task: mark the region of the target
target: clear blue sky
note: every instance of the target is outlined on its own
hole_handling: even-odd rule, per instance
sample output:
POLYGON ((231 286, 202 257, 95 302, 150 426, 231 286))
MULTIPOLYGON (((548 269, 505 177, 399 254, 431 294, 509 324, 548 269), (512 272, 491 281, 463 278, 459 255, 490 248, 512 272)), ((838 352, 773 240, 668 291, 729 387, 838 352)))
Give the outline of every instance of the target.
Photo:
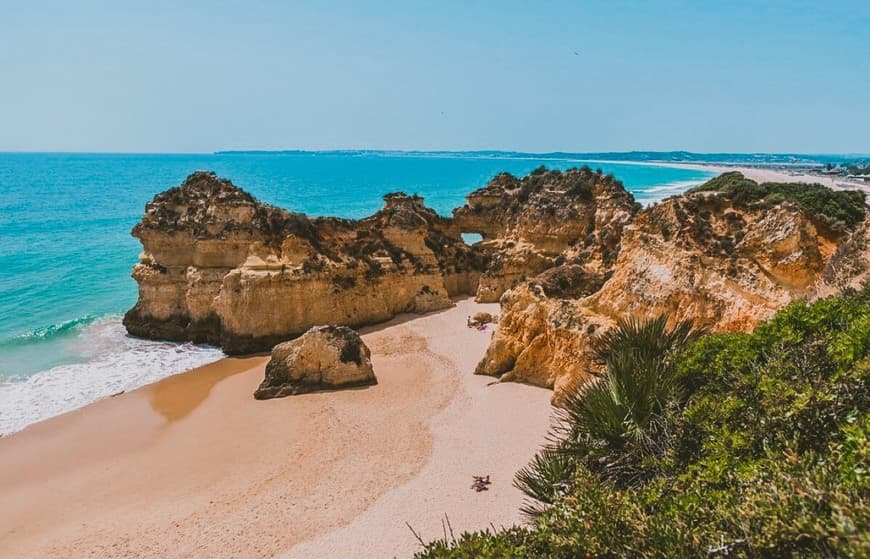
POLYGON ((227 149, 499 149, 529 151, 669 150, 870 153, 870 1, 644 1, 486 2, 442 0, 438 2, 118 1, 0 1, 0 150, 197 152, 227 149))

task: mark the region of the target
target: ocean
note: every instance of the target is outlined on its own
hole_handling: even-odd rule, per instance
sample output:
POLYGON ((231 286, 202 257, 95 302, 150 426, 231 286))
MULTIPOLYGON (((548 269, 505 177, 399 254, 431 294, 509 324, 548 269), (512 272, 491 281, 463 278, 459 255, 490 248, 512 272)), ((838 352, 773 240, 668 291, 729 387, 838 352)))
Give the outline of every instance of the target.
MULTIPOLYGON (((122 314, 136 302, 136 284, 128 275, 142 247, 129 233, 154 195, 181 182, 194 170, 212 170, 268 203, 308 214, 361 218, 380 209, 383 194, 399 190, 424 196, 427 204, 444 215, 464 203, 464 196, 504 170, 520 176, 541 165, 563 169, 588 163, 564 154, 541 157, 489 152, 467 153, 325 152, 242 152, 193 155, 0 153, 0 436, 39 421, 80 407, 97 400, 221 358, 219 348, 142 340, 127 336, 120 322, 122 314)), ((615 175, 644 204, 679 192, 712 176, 706 172, 655 166, 588 161, 589 165, 615 175)))

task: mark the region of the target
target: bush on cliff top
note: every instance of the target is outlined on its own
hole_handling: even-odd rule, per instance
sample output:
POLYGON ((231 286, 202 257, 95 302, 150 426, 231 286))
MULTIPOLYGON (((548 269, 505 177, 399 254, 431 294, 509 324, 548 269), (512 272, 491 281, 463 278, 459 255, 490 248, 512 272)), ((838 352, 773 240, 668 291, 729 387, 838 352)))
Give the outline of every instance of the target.
MULTIPOLYGON (((582 557, 870 557, 870 413, 870 285, 810 304, 795 302, 750 334, 719 334, 703 336, 670 355, 668 368, 678 389, 663 393, 657 413, 664 428, 647 433, 664 443, 642 456, 643 467, 654 474, 625 484, 586 459, 605 456, 604 464, 620 460, 618 454, 600 454, 606 440, 584 453, 543 453, 526 469, 541 487, 554 487, 528 527, 464 534, 456 540, 431 542, 418 558, 582 557)), ((527 485, 530 495, 541 489, 527 485)))
POLYGON ((735 204, 745 205, 759 203, 770 205, 787 200, 798 204, 803 210, 812 214, 833 229, 841 231, 854 229, 864 218, 866 209, 864 193, 859 191, 835 191, 819 184, 785 183, 758 183, 746 178, 740 172, 727 172, 697 187, 688 192, 724 192, 735 204))

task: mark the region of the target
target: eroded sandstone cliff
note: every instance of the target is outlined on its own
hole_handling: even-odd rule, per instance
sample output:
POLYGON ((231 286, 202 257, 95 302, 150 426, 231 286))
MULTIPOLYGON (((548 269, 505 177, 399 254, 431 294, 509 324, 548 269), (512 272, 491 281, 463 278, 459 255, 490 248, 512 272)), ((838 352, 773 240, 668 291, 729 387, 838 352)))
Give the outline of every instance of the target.
POLYGON ((562 263, 575 264, 590 274, 605 274, 610 270, 618 253, 622 229, 639 208, 632 196, 619 181, 608 175, 584 167, 565 171, 549 171, 541 167, 522 179, 506 173, 500 174, 484 187, 471 193, 467 198, 467 204, 453 212, 456 225, 462 232, 480 234, 483 238, 480 246, 492 255, 476 290, 476 299, 481 302, 497 302, 504 292, 521 281, 562 263))
POLYGON ((620 315, 653 316, 665 313, 674 320, 692 319, 697 325, 716 331, 748 331, 792 300, 812 296, 830 282, 855 283, 856 271, 866 264, 867 222, 854 228, 832 228, 829 221, 791 201, 776 198, 747 200, 740 192, 700 191, 673 198, 639 212, 623 230, 618 254, 607 279, 574 266, 563 265, 552 269, 506 293, 501 299, 502 313, 499 328, 476 372, 555 388, 556 402, 572 384, 584 381, 597 366, 590 359, 589 343, 604 328, 610 327, 620 315))
POLYGON ((157 195, 147 206, 144 217, 132 232, 143 243, 143 252, 132 274, 139 286, 139 300, 123 319, 129 333, 144 337, 218 344, 229 354, 264 351, 319 324, 362 325, 385 321, 401 312, 423 312, 450 306, 450 296, 473 292, 485 260, 479 249, 466 246, 452 222, 424 206, 422 198, 397 193, 386 196, 384 209, 367 219, 310 218, 258 202, 251 195, 209 172, 197 172, 188 177, 182 185, 157 195))
POLYGON ((264 204, 212 173, 194 173, 181 186, 156 196, 133 231, 145 248, 133 272, 141 290, 138 303, 124 318, 132 335, 218 344, 229 353, 264 351, 319 324, 356 326, 384 321, 401 312, 423 312, 448 306, 452 295, 475 294, 482 301, 500 300, 502 309, 498 329, 476 372, 555 388, 555 400, 595 369, 588 350, 592 338, 624 315, 654 316, 665 313, 674 320, 688 319, 711 330, 749 331, 790 301, 817 296, 862 280, 870 269, 870 231, 862 194, 833 192, 822 187, 754 183, 735 173, 727 173, 692 191, 641 210, 619 181, 585 167, 564 172, 538 170, 521 179, 503 173, 468 197, 468 203, 446 219, 424 206, 422 199, 398 193, 386 196, 384 209, 366 219, 309 218, 264 204), (462 232, 479 232, 484 240, 470 248, 460 238, 462 232))

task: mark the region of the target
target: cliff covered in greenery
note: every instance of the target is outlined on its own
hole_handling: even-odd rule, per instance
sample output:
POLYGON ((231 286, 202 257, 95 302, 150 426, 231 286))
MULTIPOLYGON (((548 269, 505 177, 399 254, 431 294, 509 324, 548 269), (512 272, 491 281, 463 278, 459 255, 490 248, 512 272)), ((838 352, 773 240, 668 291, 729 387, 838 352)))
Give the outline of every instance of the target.
POLYGON ((796 203, 801 209, 813 215, 827 225, 839 231, 852 230, 863 220, 866 212, 865 197, 862 191, 832 190, 820 184, 788 183, 757 183, 736 171, 722 174, 691 190, 688 192, 718 192, 723 193, 736 203, 743 205, 771 206, 784 201, 796 203))
POLYGON ((567 399, 549 443, 517 477, 515 484, 527 494, 528 526, 469 534, 428 544, 418 558, 600 557, 870 557, 870 445, 870 285, 811 303, 794 302, 750 333, 701 334, 688 323, 673 324, 666 320, 623 321, 598 339, 594 351, 606 372, 567 399))
POLYGON ((594 236, 590 247, 604 246, 603 237, 611 239, 605 266, 591 266, 584 240, 567 248, 543 274, 518 283, 500 298, 501 318, 489 348, 475 371, 507 381, 525 382, 554 388, 554 402, 560 403, 575 384, 584 382, 601 367, 590 360, 592 342, 599 333, 613 327, 620 317, 668 315, 673 321, 689 320, 714 332, 749 332, 791 302, 830 293, 846 285, 860 285, 856 279, 870 267, 866 241, 868 228, 863 192, 832 191, 820 185, 757 183, 738 173, 726 173, 683 195, 672 197, 629 215, 630 221, 620 227, 620 236, 594 236))

